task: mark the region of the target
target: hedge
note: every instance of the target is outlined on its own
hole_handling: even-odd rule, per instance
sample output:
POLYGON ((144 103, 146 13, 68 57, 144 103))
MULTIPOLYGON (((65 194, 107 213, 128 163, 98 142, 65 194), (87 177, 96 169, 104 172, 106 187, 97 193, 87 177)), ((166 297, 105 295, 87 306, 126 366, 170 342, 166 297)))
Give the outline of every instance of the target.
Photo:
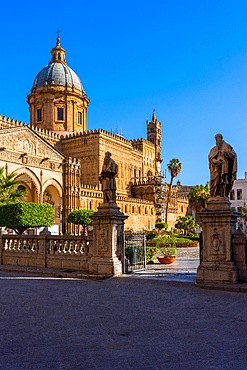
MULTIPOLYGON (((164 246, 168 245, 167 246, 171 244, 171 242, 174 243, 177 248, 183 248, 194 247, 198 247, 198 241, 185 241, 187 242, 181 241, 175 241, 177 242, 170 240, 172 241, 162 242, 162 243, 164 246)), ((147 246, 152 247, 156 246, 157 243, 153 241, 147 241, 147 246)))

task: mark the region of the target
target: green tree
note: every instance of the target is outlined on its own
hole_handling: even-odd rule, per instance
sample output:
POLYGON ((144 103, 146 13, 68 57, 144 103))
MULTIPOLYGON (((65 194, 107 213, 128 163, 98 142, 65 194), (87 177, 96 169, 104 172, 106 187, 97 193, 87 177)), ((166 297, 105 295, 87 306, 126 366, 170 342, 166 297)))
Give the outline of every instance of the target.
POLYGON ((179 172, 180 174, 182 167, 181 161, 180 163, 179 159, 174 158, 170 160, 170 161, 167 165, 168 169, 170 172, 171 177, 168 189, 168 193, 167 198, 165 216, 165 221, 167 224, 168 213, 168 209, 170 201, 171 191, 172 187, 173 179, 178 176, 179 172))
POLYGON ((77 209, 79 210, 74 210, 70 212, 66 219, 68 223, 72 223, 77 225, 81 225, 83 229, 83 234, 87 233, 86 232, 87 227, 92 223, 92 218, 91 218, 95 212, 96 211, 83 209, 77 209))
POLYGON ((206 204, 207 200, 210 195, 210 191, 208 183, 204 186, 205 185, 197 185, 193 188, 191 188, 191 189, 188 196, 189 204, 192 210, 193 209, 197 214, 197 212, 201 212, 206 206, 206 204))
POLYGON ((0 203, 5 203, 11 201, 21 200, 25 197, 26 192, 25 188, 20 186, 19 181, 15 179, 16 174, 13 172, 5 176, 4 173, 4 167, 0 167, 0 203))
POLYGON ((168 227, 168 224, 164 222, 156 222, 155 224, 155 228, 160 229, 165 229, 165 231, 168 227))
POLYGON ((176 222, 175 227, 176 228, 180 230, 184 230, 186 235, 189 233, 194 231, 196 227, 196 223, 194 218, 191 216, 179 216, 179 217, 176 222))
POLYGON ((24 202, 17 202, 13 203, 4 203, 0 204, 0 226, 9 228, 14 230, 18 234, 22 234, 27 228, 34 227, 45 227, 51 226, 54 222, 54 212, 53 207, 49 204, 40 204, 24 202))

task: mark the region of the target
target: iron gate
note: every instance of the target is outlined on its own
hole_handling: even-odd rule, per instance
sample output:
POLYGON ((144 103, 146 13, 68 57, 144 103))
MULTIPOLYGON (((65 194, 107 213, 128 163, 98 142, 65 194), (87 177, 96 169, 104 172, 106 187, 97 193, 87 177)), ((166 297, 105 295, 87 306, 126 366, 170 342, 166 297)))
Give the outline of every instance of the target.
POLYGON ((130 273, 137 270, 145 269, 146 267, 146 238, 145 234, 141 233, 125 232, 125 241, 124 245, 125 247, 125 251, 124 255, 125 255, 123 270, 124 270, 124 273, 130 273))

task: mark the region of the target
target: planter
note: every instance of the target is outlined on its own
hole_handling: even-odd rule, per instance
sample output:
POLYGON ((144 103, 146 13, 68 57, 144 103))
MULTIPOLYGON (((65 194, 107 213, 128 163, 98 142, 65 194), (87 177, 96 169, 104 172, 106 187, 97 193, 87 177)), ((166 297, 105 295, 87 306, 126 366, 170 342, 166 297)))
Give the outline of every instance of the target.
POLYGON ((156 258, 158 259, 158 261, 162 264, 169 264, 173 263, 176 259, 176 256, 171 257, 167 257, 161 256, 156 258))

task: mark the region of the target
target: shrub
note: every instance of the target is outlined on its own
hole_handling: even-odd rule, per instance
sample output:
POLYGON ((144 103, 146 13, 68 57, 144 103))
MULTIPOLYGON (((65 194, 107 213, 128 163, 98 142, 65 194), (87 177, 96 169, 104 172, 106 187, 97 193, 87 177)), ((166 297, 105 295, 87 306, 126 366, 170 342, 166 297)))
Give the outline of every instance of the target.
POLYGON ((150 245, 152 246, 147 245, 146 248, 146 258, 147 262, 151 261, 158 252, 158 247, 154 246, 156 245, 150 245))
POLYGON ((171 257, 176 256, 177 252, 177 249, 175 243, 164 243, 166 244, 161 244, 158 248, 162 256, 167 257, 171 257))
POLYGON ((146 234, 146 240, 151 240, 158 236, 158 232, 154 230, 150 231, 149 230, 146 234))
POLYGON ((155 228, 160 229, 165 229, 165 231, 168 227, 168 224, 165 222, 156 222, 155 224, 155 228))
POLYGON ((17 202, 15 203, 0 204, 0 226, 9 228, 14 230, 16 233, 21 234, 28 228, 33 227, 46 227, 51 226, 54 222, 54 212, 53 207, 49 204, 38 204, 29 202, 17 202))

